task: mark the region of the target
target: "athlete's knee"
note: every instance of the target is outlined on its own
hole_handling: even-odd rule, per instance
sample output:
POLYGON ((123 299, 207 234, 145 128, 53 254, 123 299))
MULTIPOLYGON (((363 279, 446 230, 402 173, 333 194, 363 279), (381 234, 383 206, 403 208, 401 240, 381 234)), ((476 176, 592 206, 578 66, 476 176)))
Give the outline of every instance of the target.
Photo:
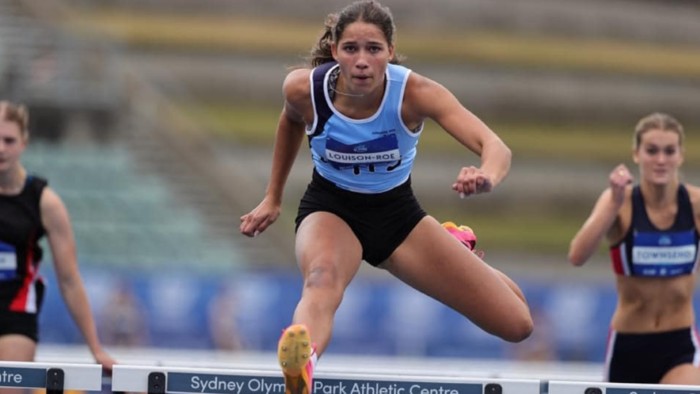
POLYGON ((504 340, 515 343, 520 342, 528 338, 532 333, 534 329, 534 324, 530 314, 525 314, 519 317, 511 319, 508 323, 504 325, 504 329, 501 336, 504 340))
POLYGON ((344 290, 343 286, 343 282, 337 270, 333 266, 327 265, 318 265, 309 269, 304 280, 304 289, 314 291, 323 291, 324 293, 341 295, 344 290))

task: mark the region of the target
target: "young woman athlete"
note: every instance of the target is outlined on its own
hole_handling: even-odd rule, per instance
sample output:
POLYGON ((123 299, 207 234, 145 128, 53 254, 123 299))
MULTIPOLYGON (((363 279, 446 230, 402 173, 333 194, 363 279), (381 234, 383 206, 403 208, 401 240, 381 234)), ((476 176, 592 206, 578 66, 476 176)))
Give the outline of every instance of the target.
POLYGON ((67 210, 58 194, 48 186, 46 180, 27 172, 19 160, 27 146, 29 138, 28 122, 29 116, 25 108, 6 101, 0 101, 0 361, 34 361, 38 339, 38 316, 42 305, 44 285, 38 270, 44 252, 38 242, 45 235, 51 250, 60 291, 73 318, 81 332, 95 360, 109 371, 115 362, 103 349, 100 343, 84 286, 78 269, 75 243, 67 210))
POLYGON ((525 298, 516 284, 502 273, 492 268, 462 244, 421 208, 411 188, 411 171, 416 153, 416 146, 426 120, 432 119, 456 140, 481 158, 481 166, 466 166, 458 170, 451 188, 458 195, 465 196, 492 191, 505 177, 510 168, 511 152, 499 137, 455 98, 445 87, 398 64, 394 43, 395 26, 390 11, 375 1, 359 1, 328 17, 324 34, 313 51, 310 66, 290 71, 283 84, 284 105, 278 124, 270 180, 262 203, 241 217, 240 232, 251 237, 263 232, 280 214, 284 186, 303 139, 307 136, 314 165, 312 179, 300 203, 296 223, 296 256, 303 279, 303 291, 293 317, 293 324, 284 331, 279 343, 279 355, 288 393, 310 393, 313 366, 330 341, 334 316, 346 289, 363 261, 386 270, 407 284, 454 309, 486 331, 503 339, 516 342, 527 338, 534 327, 525 298))
POLYGON ((651 383, 700 385, 700 354, 694 322, 693 298, 698 257, 698 230, 700 223, 700 188, 683 182, 679 174, 683 159, 684 131, 682 125, 668 114, 654 113, 639 120, 634 133, 633 158, 638 167, 640 181, 634 185, 631 171, 623 164, 616 166, 608 176, 609 186, 601 193, 589 217, 570 243, 569 259, 575 266, 581 266, 597 251, 603 239, 607 240, 617 285, 618 301, 611 323, 606 355, 607 379, 612 382, 651 383))

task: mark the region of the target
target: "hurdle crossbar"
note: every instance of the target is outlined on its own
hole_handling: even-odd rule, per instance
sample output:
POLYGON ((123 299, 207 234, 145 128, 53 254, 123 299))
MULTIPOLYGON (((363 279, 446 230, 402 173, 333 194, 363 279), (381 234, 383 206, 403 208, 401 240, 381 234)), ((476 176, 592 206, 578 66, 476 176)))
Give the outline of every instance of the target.
MULTIPOLYGON (((250 394, 284 394, 284 383, 279 371, 264 370, 191 368, 121 365, 114 365, 112 377, 112 391, 117 392, 145 392, 151 394, 180 393, 250 394)), ((313 394, 541 394, 541 381, 532 379, 491 379, 417 375, 413 376, 377 374, 329 373, 319 371, 314 374, 313 394)))
POLYGON ((700 394, 700 386, 667 385, 657 384, 639 384, 617 383, 591 382, 561 381, 549 381, 548 386, 548 393, 551 394, 700 394))
POLYGON ((100 365, 92 364, 48 363, 0 361, 0 387, 23 388, 45 388, 49 392, 56 393, 65 390, 77 390, 100 391, 102 386, 102 369, 100 365))

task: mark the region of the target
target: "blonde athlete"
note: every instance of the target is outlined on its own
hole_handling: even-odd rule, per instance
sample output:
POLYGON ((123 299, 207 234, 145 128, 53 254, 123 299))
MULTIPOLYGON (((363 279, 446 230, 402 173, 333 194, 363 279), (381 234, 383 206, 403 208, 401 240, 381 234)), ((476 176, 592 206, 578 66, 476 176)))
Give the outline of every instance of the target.
POLYGON ((680 181, 679 169, 683 163, 683 126, 668 114, 654 113, 640 120, 635 128, 633 158, 639 169, 639 184, 633 185, 633 177, 626 165, 620 164, 609 174, 609 187, 602 192, 591 214, 571 242, 568 259, 576 266, 581 266, 595 253, 604 237, 609 245, 613 271, 616 275, 618 302, 611 323, 606 355, 607 377, 610 382, 650 383, 700 385, 700 355, 694 321, 693 299, 698 257, 698 230, 700 222, 700 188, 680 181))
POLYGON ((28 114, 25 108, 5 101, 0 101, 0 361, 34 361, 38 339, 38 316, 43 301, 44 285, 38 271, 43 253, 38 241, 46 234, 51 249, 58 281, 62 295, 95 360, 109 371, 115 362, 101 347, 81 277, 78 270, 75 244, 68 213, 61 199, 47 184, 46 180, 27 173, 19 160, 29 141, 28 114))

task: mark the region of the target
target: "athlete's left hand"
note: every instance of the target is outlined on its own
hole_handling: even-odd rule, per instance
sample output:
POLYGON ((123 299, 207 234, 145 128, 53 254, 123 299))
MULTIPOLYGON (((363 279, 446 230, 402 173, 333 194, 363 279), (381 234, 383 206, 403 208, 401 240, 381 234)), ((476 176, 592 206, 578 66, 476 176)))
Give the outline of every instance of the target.
POLYGON ((494 186, 490 176, 479 168, 472 166, 468 167, 463 167, 460 172, 455 183, 452 185, 452 189, 459 193, 461 198, 475 194, 490 192, 494 186))

